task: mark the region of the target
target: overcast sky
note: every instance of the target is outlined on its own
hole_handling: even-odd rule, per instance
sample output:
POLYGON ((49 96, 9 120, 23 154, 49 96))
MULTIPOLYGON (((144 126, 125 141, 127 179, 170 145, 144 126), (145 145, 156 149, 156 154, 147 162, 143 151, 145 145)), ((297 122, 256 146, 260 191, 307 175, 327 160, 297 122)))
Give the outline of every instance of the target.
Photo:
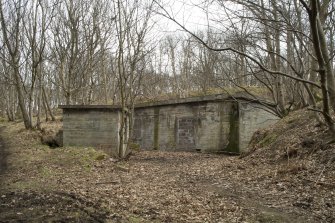
MULTIPOLYGON (((201 1, 197 0, 164 0, 162 4, 164 8, 168 11, 170 15, 174 17, 177 21, 193 31, 200 29, 202 29, 206 26, 207 22, 206 15, 204 11, 199 7, 201 1)), ((157 29, 162 32, 168 32, 172 33, 181 30, 179 26, 173 22, 162 16, 156 16, 155 19, 157 22, 157 29)))
MULTIPOLYGON (((240 6, 227 2, 225 4, 227 10, 223 10, 223 8, 212 2, 208 4, 204 4, 205 0, 160 0, 165 10, 180 23, 190 30, 194 32, 198 30, 203 30, 208 28, 208 24, 212 28, 218 28, 223 32, 225 24, 228 28, 231 24, 229 19, 235 20, 233 18, 233 11, 239 10, 240 6), (209 12, 208 14, 205 12, 209 12), (216 21, 220 21, 219 23, 216 21)), ((172 21, 162 16, 158 15, 154 18, 158 25, 154 28, 160 33, 166 34, 169 33, 174 33, 177 31, 181 31, 180 27, 172 21)))

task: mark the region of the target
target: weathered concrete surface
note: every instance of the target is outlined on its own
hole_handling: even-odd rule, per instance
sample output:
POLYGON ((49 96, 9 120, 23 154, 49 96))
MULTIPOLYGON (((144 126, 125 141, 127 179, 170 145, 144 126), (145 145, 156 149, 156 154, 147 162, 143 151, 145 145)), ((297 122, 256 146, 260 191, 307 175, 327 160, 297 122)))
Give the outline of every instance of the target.
MULTIPOLYGON (((219 152, 239 153, 245 150, 253 134, 257 129, 262 128, 276 122, 278 118, 259 104, 248 102, 248 100, 235 100, 237 96, 233 98, 226 95, 216 95, 212 96, 208 96, 174 100, 169 100, 162 102, 140 104, 135 106, 134 121, 132 143, 138 144, 143 149, 150 149, 186 151, 219 152)), ((69 106, 60 106, 64 110, 63 127, 63 135, 64 145, 96 146, 104 148, 108 148, 106 152, 113 153, 112 147, 116 152, 119 144, 119 131, 120 109, 115 106, 91 105, 89 106, 71 105, 69 106)))
POLYGON ((268 111, 262 106, 258 104, 254 103, 242 102, 240 103, 239 104, 239 142, 240 152, 243 152, 247 147, 250 141, 253 134, 256 130, 264 128, 275 123, 279 120, 279 118, 268 111))
POLYGON ((118 148, 119 142, 118 134, 119 128, 119 111, 116 109, 109 109, 89 107, 90 108, 82 108, 74 109, 76 108, 63 109, 63 142, 64 146, 91 146, 100 147, 108 153, 112 153, 118 148))
POLYGON ((172 150, 185 151, 220 152, 224 152, 239 153, 244 151, 247 147, 253 134, 257 129, 266 127, 276 122, 278 118, 257 104, 247 102, 227 101, 218 101, 210 102, 206 101, 204 102, 180 104, 176 105, 167 104, 154 107, 143 107, 135 109, 134 142, 139 144, 141 148, 146 149, 172 150))
POLYGON ((206 152, 223 150, 229 144, 229 126, 232 102, 202 102, 186 104, 170 105, 165 105, 156 107, 138 108, 135 111, 134 131, 133 134, 134 142, 139 144, 141 148, 146 149, 173 150, 194 151, 198 150, 206 152))

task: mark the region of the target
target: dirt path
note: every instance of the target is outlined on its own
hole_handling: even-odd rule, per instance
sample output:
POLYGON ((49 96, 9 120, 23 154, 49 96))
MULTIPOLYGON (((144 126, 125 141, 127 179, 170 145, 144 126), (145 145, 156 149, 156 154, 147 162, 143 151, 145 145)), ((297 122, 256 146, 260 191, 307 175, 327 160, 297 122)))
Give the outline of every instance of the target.
POLYGON ((10 219, 18 221, 29 220, 35 222, 53 221, 58 222, 174 222, 270 222, 278 223, 287 222, 332 222, 334 218, 330 208, 328 218, 315 216, 313 204, 305 202, 303 207, 296 207, 297 198, 301 197, 301 190, 296 187, 286 188, 283 182, 276 183, 264 181, 255 174, 249 171, 245 163, 233 157, 188 153, 142 152, 135 155, 126 162, 113 162, 108 159, 91 163, 84 162, 76 156, 83 157, 80 152, 73 158, 71 150, 65 151, 52 150, 47 152, 49 159, 41 158, 18 172, 12 173, 14 168, 9 170, 14 178, 6 179, 12 189, 0 193, 0 222, 10 219), (69 163, 73 166, 64 166, 69 163))
POLYGON ((6 171, 7 167, 7 153, 6 149, 5 144, 1 136, 1 132, 2 132, 4 127, 0 127, 0 175, 4 173, 6 171))

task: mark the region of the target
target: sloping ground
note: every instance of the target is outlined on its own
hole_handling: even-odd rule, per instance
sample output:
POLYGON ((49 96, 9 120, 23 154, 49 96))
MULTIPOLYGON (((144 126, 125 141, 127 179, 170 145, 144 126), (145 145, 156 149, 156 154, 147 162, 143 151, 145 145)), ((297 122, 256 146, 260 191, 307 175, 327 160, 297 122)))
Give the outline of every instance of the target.
POLYGON ((271 185, 272 195, 278 199, 294 206, 302 208, 310 212, 311 215, 317 216, 317 222, 335 222, 335 150, 334 137, 328 133, 326 127, 319 124, 314 117, 314 113, 306 110, 300 110, 283 119, 270 129, 259 131, 254 136, 251 148, 252 154, 243 159, 248 163, 252 165, 255 161, 260 168, 270 168, 266 170, 260 170, 260 175, 269 180, 259 181, 260 185, 267 186, 271 185))
POLYGON ((101 153, 89 148, 61 148, 53 149, 40 145, 38 132, 24 131, 21 124, 4 124, 6 127, 2 133, 2 137, 6 142, 8 154, 6 172, 0 175, 0 222, 6 222, 24 220, 39 222, 106 222, 317 222, 335 222, 334 146, 326 143, 327 137, 322 126, 317 126, 308 112, 298 112, 279 122, 275 129, 258 132, 253 143, 254 152, 243 158, 209 154, 148 151, 136 152, 126 161, 117 162, 101 153))

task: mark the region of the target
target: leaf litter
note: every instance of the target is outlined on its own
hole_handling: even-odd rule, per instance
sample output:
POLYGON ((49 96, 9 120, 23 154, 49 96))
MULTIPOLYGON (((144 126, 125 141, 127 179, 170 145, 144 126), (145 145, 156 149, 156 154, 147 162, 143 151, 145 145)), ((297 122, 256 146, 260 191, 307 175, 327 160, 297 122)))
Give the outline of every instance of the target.
POLYGON ((14 140, 9 137, 20 130, 19 124, 7 125, 2 134, 10 153, 7 158, 8 168, 1 176, 0 209, 0 222, 12 222, 25 220, 39 222, 47 221, 52 222, 335 222, 334 157, 334 145, 324 143, 325 132, 315 122, 307 121, 306 114, 297 114, 292 118, 280 121, 273 129, 262 130, 255 135, 251 147, 251 153, 244 157, 182 152, 144 151, 134 152, 126 162, 106 157, 101 159, 102 152, 89 148, 78 148, 74 147, 54 149, 39 145, 37 132, 24 131, 14 140))

